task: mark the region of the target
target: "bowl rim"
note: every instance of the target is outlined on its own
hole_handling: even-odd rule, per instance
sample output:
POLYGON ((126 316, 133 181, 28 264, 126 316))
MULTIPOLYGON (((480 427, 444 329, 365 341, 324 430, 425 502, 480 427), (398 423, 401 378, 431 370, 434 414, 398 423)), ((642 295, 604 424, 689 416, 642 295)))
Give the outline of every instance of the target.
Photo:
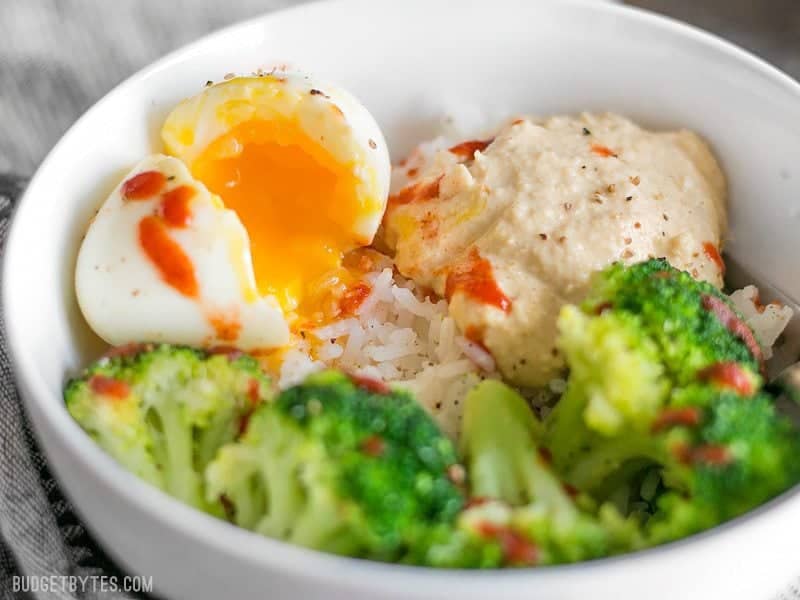
MULTIPOLYGON (((99 479, 106 488, 123 497, 140 512, 181 536, 214 546, 219 551, 263 567, 277 567, 288 573, 302 574, 305 578, 350 584, 355 580, 368 589, 395 588, 406 583, 425 584, 429 590, 452 590, 452 584, 489 585, 522 583, 526 586, 561 576, 588 577, 600 568, 602 573, 674 555, 686 546, 697 547, 761 523, 780 508, 800 500, 800 484, 744 515, 698 534, 645 550, 573 564, 546 566, 527 569, 478 571, 417 567, 330 555, 261 536, 205 514, 176 500, 128 472, 97 446, 70 417, 62 403, 53 399, 36 367, 35 358, 26 348, 24 331, 17 326, 13 317, 21 300, 7 276, 2 278, 2 306, 11 362, 26 412, 30 415, 33 407, 60 437, 60 442, 99 479)), ((341 10, 351 10, 361 0, 317 0, 249 18, 210 33, 171 52, 128 77, 89 108, 63 135, 40 164, 16 207, 7 236, 2 264, 3 275, 10 272, 24 250, 20 244, 22 218, 35 202, 38 188, 82 124, 113 99, 124 94, 155 73, 169 69, 197 51, 238 35, 247 36, 266 22, 294 13, 313 11, 337 3, 341 10)), ((730 42, 692 25, 636 7, 593 0, 539 0, 538 10, 555 10, 565 5, 615 16, 630 23, 648 27, 659 34, 689 41, 760 73, 800 99, 800 83, 764 60, 730 42)), ((373 0, 382 2, 389 10, 393 0, 373 0)), ((37 438, 42 434, 34 427, 37 438)))

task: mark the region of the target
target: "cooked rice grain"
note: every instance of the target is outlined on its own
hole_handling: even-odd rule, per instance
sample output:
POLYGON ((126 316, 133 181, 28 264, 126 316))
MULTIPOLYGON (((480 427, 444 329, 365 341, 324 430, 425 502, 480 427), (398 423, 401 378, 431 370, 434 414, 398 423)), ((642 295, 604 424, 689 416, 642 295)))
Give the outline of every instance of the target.
POLYGON ((419 293, 412 282, 395 274, 391 268, 369 273, 364 278, 372 287, 370 294, 358 308, 356 317, 342 319, 311 331, 283 356, 278 385, 283 388, 300 382, 310 373, 329 367, 398 384, 412 391, 450 436, 457 437, 460 427, 461 409, 465 395, 481 378, 493 375, 494 361, 486 351, 460 335, 444 300, 432 301, 419 293))

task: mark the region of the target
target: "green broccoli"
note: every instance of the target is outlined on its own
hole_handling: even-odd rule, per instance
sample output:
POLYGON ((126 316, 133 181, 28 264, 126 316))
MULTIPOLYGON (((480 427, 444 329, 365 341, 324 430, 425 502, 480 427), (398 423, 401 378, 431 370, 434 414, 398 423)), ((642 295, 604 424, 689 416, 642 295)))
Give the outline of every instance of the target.
POLYGON ((64 393, 67 408, 72 416, 102 448, 126 468, 147 481, 188 504, 215 514, 222 514, 222 506, 217 502, 208 503, 204 498, 203 471, 222 445, 234 439, 254 407, 270 397, 270 384, 255 359, 238 353, 212 354, 184 347, 165 345, 145 345, 114 353, 98 361, 68 383, 64 393))
MULTIPOLYGON (((534 564, 537 557, 535 553, 528 561, 511 562, 509 549, 504 546, 500 532, 509 532, 509 528, 493 530, 487 529, 488 519, 483 516, 491 506, 499 505, 503 511, 506 507, 501 503, 481 504, 477 502, 466 506, 452 521, 440 523, 423 531, 401 559, 403 563, 439 568, 468 569, 485 569, 496 568, 511 564, 534 564)), ((518 536, 512 541, 519 542, 518 547, 535 552, 535 548, 525 539, 518 536)), ((524 555, 516 554, 511 557, 524 558, 524 555)))
MULTIPOLYGON (((684 537, 740 515, 800 481, 800 434, 775 408, 775 399, 763 385, 763 360, 758 340, 721 292, 658 259, 632 266, 614 265, 597 275, 591 291, 581 306, 566 306, 559 315, 559 347, 569 368, 566 390, 555 408, 541 421, 519 393, 495 380, 485 380, 465 398, 460 466, 457 450, 410 394, 375 381, 327 370, 275 396, 256 360, 233 351, 215 352, 166 345, 137 347, 103 358, 66 386, 65 401, 71 416, 115 459, 137 475, 187 503, 266 536, 341 555, 446 568, 485 568, 568 563, 624 552, 684 537)), ((775 389, 784 394, 797 393, 796 378, 782 378, 775 389)))
POLYGON ((787 420, 777 414, 772 397, 760 391, 762 362, 759 343, 722 293, 659 259, 632 266, 615 265, 598 275, 592 290, 580 307, 566 306, 559 317, 560 347, 570 369, 566 392, 544 422, 543 440, 552 453, 555 468, 570 484, 600 501, 611 500, 624 512, 634 513, 643 520, 647 543, 659 543, 694 533, 740 514, 785 490, 800 478, 794 457, 800 449, 800 437, 787 420))
POLYGON ((637 543, 629 533, 636 532, 619 524, 623 521, 609 505, 597 510, 589 499, 561 481, 552 471, 548 451, 538 448, 536 440, 542 437, 542 426, 525 401, 517 392, 497 381, 487 380, 472 390, 466 399, 463 427, 462 448, 469 474, 469 489, 472 496, 478 499, 478 506, 468 510, 460 517, 460 526, 478 535, 482 532, 490 539, 499 539, 504 550, 506 563, 523 564, 531 561, 540 564, 572 562, 598 557, 628 549, 637 543))
POLYGON ((671 378, 681 385, 694 382, 698 371, 712 364, 723 362, 737 362, 755 372, 761 370, 763 358, 761 350, 752 332, 741 319, 726 296, 710 284, 696 280, 688 273, 674 269, 665 259, 654 259, 628 267, 618 262, 597 275, 591 291, 580 307, 585 313, 594 316, 610 310, 617 314, 626 314, 636 318, 642 329, 658 346, 661 359, 671 378))
POLYGON ((208 501, 224 498, 234 523, 260 533, 323 551, 382 560, 413 560, 413 549, 441 526, 446 528, 464 506, 463 495, 457 484, 462 473, 452 444, 410 394, 372 381, 349 377, 333 370, 309 376, 304 383, 282 392, 273 403, 265 404, 255 411, 241 440, 223 447, 206 471, 208 501))
POLYGON ((664 470, 664 477, 672 477, 667 492, 658 499, 658 509, 648 524, 653 544, 677 539, 735 517, 761 504, 799 481, 800 473, 796 458, 800 452, 800 437, 792 424, 776 413, 773 398, 763 392, 747 399, 731 393, 722 393, 705 413, 701 424, 687 442, 672 442, 672 463, 679 462, 683 469, 670 466, 664 470))

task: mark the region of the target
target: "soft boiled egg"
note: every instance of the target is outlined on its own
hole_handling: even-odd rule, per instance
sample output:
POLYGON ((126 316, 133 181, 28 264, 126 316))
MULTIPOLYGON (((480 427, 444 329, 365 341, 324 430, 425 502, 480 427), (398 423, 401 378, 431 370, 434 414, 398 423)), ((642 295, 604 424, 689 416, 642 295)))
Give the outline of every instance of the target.
POLYGON ((142 341, 163 342, 203 346, 233 345, 246 349, 272 348, 287 343, 290 334, 287 323, 276 299, 258 294, 254 279, 247 232, 234 212, 228 209, 199 182, 193 179, 184 163, 172 157, 154 155, 143 160, 110 195, 91 222, 80 249, 76 269, 76 292, 80 307, 91 328, 107 342, 116 345, 142 341))
POLYGON ((154 155, 141 162, 112 193, 91 223, 78 255, 76 289, 81 310, 94 331, 111 344, 147 341, 204 345, 234 345, 245 350, 267 350, 289 344, 291 328, 320 320, 320 306, 329 305, 333 289, 342 296, 354 279, 342 265, 344 254, 371 243, 381 222, 388 196, 390 164, 385 142, 375 121, 360 103, 341 89, 297 74, 234 78, 208 88, 179 104, 168 117, 161 132, 169 156, 154 155))
POLYGON ((290 320, 307 320, 319 312, 321 292, 347 279, 347 272, 342 269, 342 258, 347 252, 372 242, 386 207, 390 176, 390 162, 384 138, 372 116, 353 96, 339 88, 300 74, 280 73, 261 76, 234 78, 206 88, 203 92, 179 104, 168 117, 161 133, 167 152, 187 163, 193 176, 221 198, 226 207, 236 212, 249 236, 257 293, 275 297, 290 320))

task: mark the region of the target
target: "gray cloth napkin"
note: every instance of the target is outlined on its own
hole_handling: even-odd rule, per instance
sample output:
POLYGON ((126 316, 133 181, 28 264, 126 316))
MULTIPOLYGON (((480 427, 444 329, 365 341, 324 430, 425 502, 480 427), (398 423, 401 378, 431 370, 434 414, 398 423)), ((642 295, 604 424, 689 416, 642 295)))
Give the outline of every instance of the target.
MULTIPOLYGON (((16 390, 0 314, 0 599, 5 600, 24 598, 44 598, 121 600, 136 597, 125 593, 104 591, 100 582, 122 581, 123 574, 94 542, 59 489, 58 484, 51 474, 29 426, 16 390), (22 578, 53 581, 54 576, 65 576, 55 583, 56 590, 26 593, 22 578)), ((25 178, 0 174, 0 244, 4 243, 13 206, 24 187, 25 178)))

